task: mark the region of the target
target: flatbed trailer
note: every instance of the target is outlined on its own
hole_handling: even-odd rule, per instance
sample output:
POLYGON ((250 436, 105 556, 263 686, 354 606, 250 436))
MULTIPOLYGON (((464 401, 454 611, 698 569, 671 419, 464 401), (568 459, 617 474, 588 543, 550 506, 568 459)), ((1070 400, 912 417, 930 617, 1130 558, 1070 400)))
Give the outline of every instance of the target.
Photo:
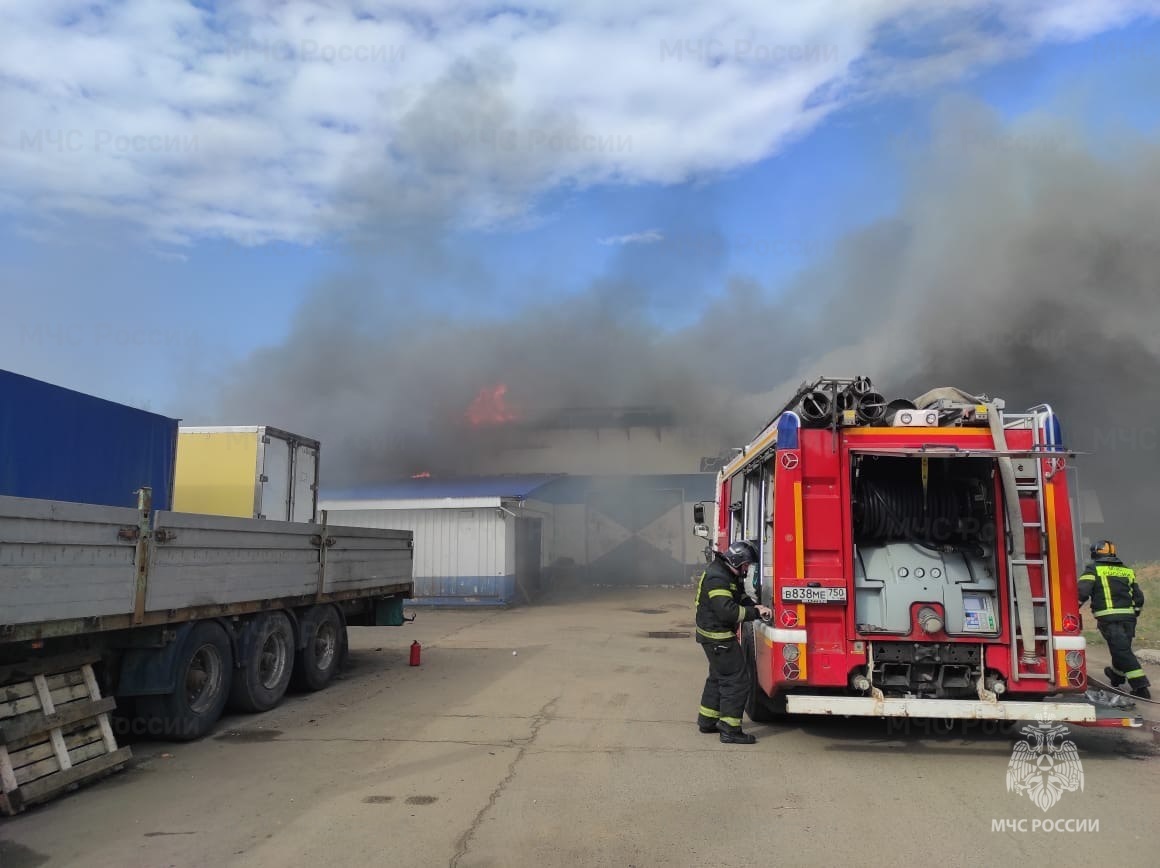
POLYGON ((0 496, 0 812, 13 813, 86 779, 85 766, 95 775, 106 773, 128 759, 128 749, 116 746, 116 730, 124 724, 134 734, 189 741, 210 732, 225 708, 261 712, 278 705, 291 682, 306 690, 320 690, 332 680, 345 654, 347 625, 402 625, 404 600, 412 595, 412 532, 329 525, 324 513, 319 523, 293 523, 151 510, 149 489, 140 490, 138 509, 0 496), (114 696, 119 717, 110 718, 114 696))

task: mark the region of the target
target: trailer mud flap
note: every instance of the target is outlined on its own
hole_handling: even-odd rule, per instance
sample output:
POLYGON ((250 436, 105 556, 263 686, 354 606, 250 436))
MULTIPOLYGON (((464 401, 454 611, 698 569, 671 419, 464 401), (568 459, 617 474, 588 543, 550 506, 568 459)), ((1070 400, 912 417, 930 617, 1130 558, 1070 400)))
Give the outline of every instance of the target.
POLYGON ((185 640, 197 622, 187 622, 175 628, 172 641, 160 648, 134 648, 125 651, 121 659, 119 677, 116 695, 125 696, 165 695, 173 692, 176 685, 176 658, 185 640))

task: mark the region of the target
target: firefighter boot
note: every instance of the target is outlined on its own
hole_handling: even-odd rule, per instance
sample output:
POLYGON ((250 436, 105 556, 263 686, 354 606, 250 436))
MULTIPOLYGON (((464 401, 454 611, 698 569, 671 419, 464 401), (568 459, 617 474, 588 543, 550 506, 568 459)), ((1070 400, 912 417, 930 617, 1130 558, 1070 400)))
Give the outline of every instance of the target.
POLYGON ((1151 699, 1149 687, 1139 687, 1131 690, 1131 695, 1142 699, 1149 700, 1151 699))
POLYGON ((703 704, 700 709, 697 719, 698 730, 702 733, 717 733, 720 716, 719 712, 703 704))
POLYGON ((1124 676, 1115 670, 1110 666, 1104 668, 1104 673, 1113 687, 1119 687, 1124 684, 1126 680, 1124 676))
POLYGON ((724 744, 753 744, 757 741, 753 735, 743 732, 740 726, 731 726, 722 722, 718 724, 718 729, 720 733, 720 741, 724 744))

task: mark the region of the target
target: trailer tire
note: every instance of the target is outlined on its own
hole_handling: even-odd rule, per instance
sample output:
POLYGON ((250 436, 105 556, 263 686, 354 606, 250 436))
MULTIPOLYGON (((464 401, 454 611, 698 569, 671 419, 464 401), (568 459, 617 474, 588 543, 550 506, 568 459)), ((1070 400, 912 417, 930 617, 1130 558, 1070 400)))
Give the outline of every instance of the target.
POLYGON ((332 605, 312 607, 301 620, 301 646, 296 654, 293 673, 293 682, 300 690, 317 691, 327 686, 336 674, 346 654, 347 644, 346 626, 339 612, 332 605))
POLYGON ((752 722, 764 724, 782 722, 787 718, 785 693, 771 699, 765 694, 758 681, 756 669, 755 632, 749 623, 742 627, 742 636, 750 684, 750 688, 746 706, 746 713, 752 722))
POLYGON ((243 640, 249 643, 249 652, 245 663, 235 671, 229 698, 230 707, 235 710, 250 713, 266 711, 276 706, 282 699, 290 682, 295 661, 295 639, 293 626, 290 620, 282 611, 260 613, 249 625, 243 640))
POLYGON ((138 713, 146 720, 146 732, 157 737, 178 741, 192 741, 202 737, 212 730, 222 713, 230 693, 233 670, 233 655, 230 639, 225 629, 215 621, 204 621, 196 623, 186 637, 176 658, 176 688, 172 693, 139 697, 137 704, 138 713))

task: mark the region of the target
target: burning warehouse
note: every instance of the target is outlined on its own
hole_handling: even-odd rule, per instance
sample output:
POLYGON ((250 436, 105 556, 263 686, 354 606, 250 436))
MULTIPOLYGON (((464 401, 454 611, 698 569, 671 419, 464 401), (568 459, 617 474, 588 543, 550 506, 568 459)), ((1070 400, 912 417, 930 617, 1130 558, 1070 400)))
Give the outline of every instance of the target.
POLYGON ((510 399, 506 385, 498 384, 481 389, 464 414, 465 437, 486 445, 490 475, 439 474, 415 467, 407 480, 326 492, 320 505, 341 523, 414 530, 415 534, 415 576, 417 600, 437 605, 503 604, 529 601, 543 590, 568 586, 677 585, 687 583, 703 563, 703 543, 691 534, 693 503, 712 498, 714 473, 702 472, 703 455, 720 451, 677 426, 673 413, 655 407, 565 408, 529 420, 510 399))

